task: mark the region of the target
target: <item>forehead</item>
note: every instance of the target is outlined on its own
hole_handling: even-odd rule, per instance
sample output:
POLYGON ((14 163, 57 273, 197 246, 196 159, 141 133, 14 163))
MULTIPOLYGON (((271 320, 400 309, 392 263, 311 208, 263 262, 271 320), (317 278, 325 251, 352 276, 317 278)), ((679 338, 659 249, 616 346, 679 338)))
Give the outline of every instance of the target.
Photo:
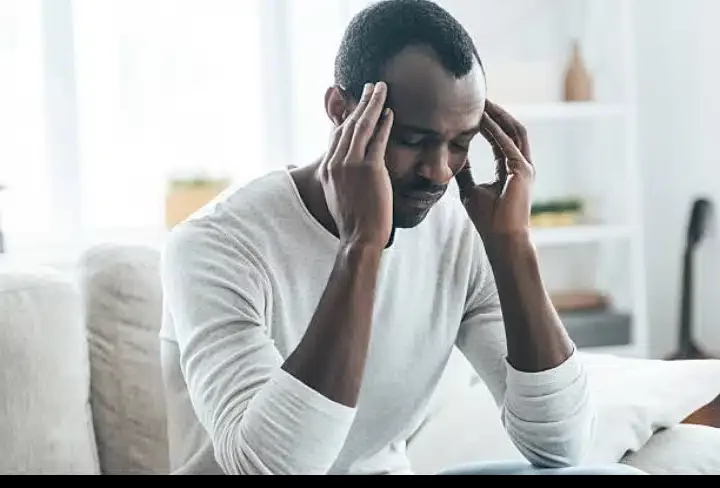
POLYGON ((424 127, 449 136, 471 130, 479 125, 484 108, 486 96, 484 78, 481 70, 478 64, 465 76, 458 79, 444 69, 433 52, 426 48, 413 46, 405 49, 391 60, 386 67, 384 76, 389 88, 389 96, 388 105, 394 110, 397 122, 424 127))

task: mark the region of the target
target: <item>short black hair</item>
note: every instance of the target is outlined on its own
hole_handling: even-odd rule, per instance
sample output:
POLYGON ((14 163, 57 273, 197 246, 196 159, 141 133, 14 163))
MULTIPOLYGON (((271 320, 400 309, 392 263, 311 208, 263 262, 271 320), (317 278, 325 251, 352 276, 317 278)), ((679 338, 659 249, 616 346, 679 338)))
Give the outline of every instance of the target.
POLYGON ((354 16, 345 31, 335 61, 335 83, 348 92, 357 100, 360 97, 364 83, 379 81, 386 63, 406 47, 412 45, 428 46, 435 52, 444 68, 458 78, 465 76, 472 70, 475 60, 482 66, 475 44, 467 31, 451 14, 437 4, 429 0, 382 0, 367 7, 354 16))

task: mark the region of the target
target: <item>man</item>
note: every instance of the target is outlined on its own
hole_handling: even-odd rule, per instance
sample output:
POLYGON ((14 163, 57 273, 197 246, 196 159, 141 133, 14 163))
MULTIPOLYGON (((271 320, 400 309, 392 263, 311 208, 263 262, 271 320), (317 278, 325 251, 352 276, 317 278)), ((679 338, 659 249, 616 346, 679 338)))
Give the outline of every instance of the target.
MULTIPOLYGON (((486 98, 484 73, 472 41, 457 21, 435 4, 424 0, 393 0, 372 5, 355 17, 347 29, 336 62, 336 84, 325 93, 325 109, 336 130, 322 159, 300 169, 275 171, 230 194, 204 214, 175 228, 162 257, 165 306, 162 349, 168 405, 171 464, 174 473, 284 474, 411 474, 404 443, 418 426, 454 346, 464 353, 497 399, 509 435, 530 463, 501 469, 505 472, 579 472, 547 469, 577 466, 593 441, 594 413, 582 364, 544 289, 528 228, 534 170, 525 130, 508 114, 486 98), (490 143, 497 163, 497 180, 489 185, 473 182, 467 148, 478 134, 490 143), (443 194, 456 179, 462 198, 443 194)), ((621 467, 605 467, 604 472, 623 473, 621 467)))

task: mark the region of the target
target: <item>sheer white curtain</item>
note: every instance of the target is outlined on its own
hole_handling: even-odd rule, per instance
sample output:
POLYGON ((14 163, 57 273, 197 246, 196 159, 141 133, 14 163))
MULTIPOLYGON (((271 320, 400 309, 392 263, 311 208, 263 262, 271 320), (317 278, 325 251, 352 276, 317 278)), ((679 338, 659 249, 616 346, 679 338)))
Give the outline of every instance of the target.
MULTIPOLYGON (((270 144, 283 144, 268 138, 268 112, 278 113, 276 105, 266 103, 280 83, 268 87, 268 58, 275 58, 282 44, 266 42, 286 19, 273 19, 275 5, 284 6, 285 0, 0 0, 0 185, 9 187, 1 195, 3 227, 10 249, 62 244, 82 244, 90 236, 161 230, 164 224, 164 201, 168 177, 188 175, 220 176, 238 183, 247 182, 271 167, 265 155, 270 144)), ((281 69, 272 75, 285 79, 281 69)))
POLYGON ((22 234, 36 239, 46 236, 51 220, 49 190, 49 177, 45 147, 45 117, 43 100, 44 84, 44 68, 42 38, 42 23, 39 0, 0 0, 0 185, 7 187, 5 192, 0 192, 0 213, 3 219, 2 227, 7 235, 22 234))
POLYGON ((142 229, 162 226, 164 194, 167 178, 176 175, 200 174, 229 177, 238 182, 248 181, 265 170, 261 62, 260 0, 74 0, 75 63, 78 92, 78 110, 84 225, 91 229, 142 229))
POLYGON ((167 179, 176 175, 218 175, 242 184, 279 165, 308 163, 325 149, 329 127, 323 106, 323 92, 332 82, 333 59, 346 23, 356 5, 367 0, 314 0, 312 9, 305 0, 0 0, 0 184, 9 186, 4 203, 4 228, 11 246, 78 239, 84 242, 87 236, 162 230, 167 179))

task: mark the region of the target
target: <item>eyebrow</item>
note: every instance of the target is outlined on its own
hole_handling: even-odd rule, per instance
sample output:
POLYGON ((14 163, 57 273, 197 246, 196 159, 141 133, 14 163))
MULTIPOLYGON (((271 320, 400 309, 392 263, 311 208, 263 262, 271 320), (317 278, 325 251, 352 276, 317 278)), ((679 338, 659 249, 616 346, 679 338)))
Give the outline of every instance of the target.
MULTIPOLYGON (((440 133, 432 129, 399 122, 394 124, 398 129, 409 132, 413 132, 421 134, 436 136, 440 136, 440 133)), ((480 130, 479 126, 462 132, 458 136, 469 136, 476 135, 480 130)))

